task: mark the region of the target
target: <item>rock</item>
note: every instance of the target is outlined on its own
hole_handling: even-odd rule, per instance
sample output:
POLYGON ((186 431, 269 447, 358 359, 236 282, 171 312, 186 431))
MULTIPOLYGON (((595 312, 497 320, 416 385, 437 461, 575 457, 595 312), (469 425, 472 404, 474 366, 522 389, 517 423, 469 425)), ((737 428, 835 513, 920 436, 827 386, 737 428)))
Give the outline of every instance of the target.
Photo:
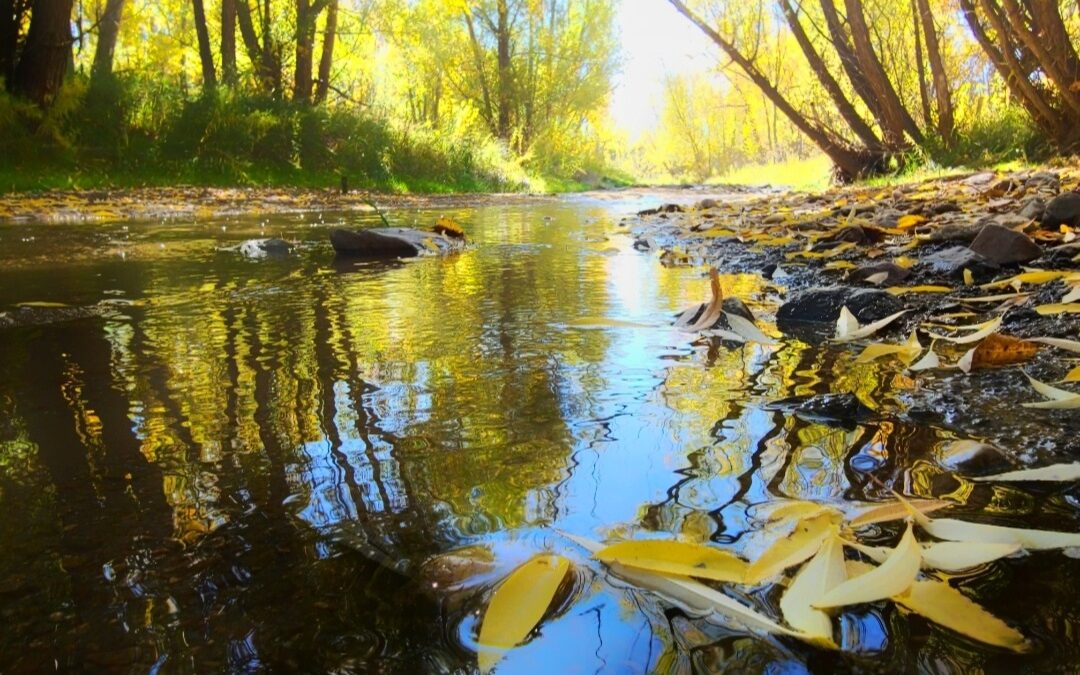
POLYGON ((698 210, 703 210, 708 209, 717 208, 721 205, 719 201, 715 199, 710 198, 706 198, 701 200, 697 203, 695 208, 698 210))
POLYGON ((964 246, 955 246, 924 257, 919 262, 920 266, 928 268, 931 273, 941 276, 961 276, 964 269, 968 269, 977 277, 983 277, 991 274, 999 268, 997 264, 981 255, 964 246))
POLYGON ((967 474, 990 474, 1010 469, 1010 463, 1002 451, 994 446, 969 440, 951 442, 941 447, 935 452, 938 463, 943 467, 953 472, 967 474))
POLYGON ((412 257, 431 252, 444 254, 460 250, 464 247, 464 241, 437 233, 405 228, 373 228, 362 230, 352 230, 336 229, 331 231, 330 236, 331 243, 337 254, 374 259, 382 259, 412 257))
POLYGON ((867 278, 876 274, 886 273, 887 277, 880 284, 893 284, 901 282, 911 276, 911 270, 891 262, 884 261, 863 266, 851 272, 850 277, 853 281, 865 281, 867 278))
POLYGON ((1017 214, 1006 213, 995 216, 994 221, 996 224, 1009 229, 1022 229, 1028 225, 1031 220, 1017 214))
POLYGON ((954 223, 943 225, 933 230, 929 236, 929 241, 937 243, 971 243, 978 235, 985 223, 981 221, 970 223, 972 222, 954 223))
POLYGON ((898 224, 900 219, 904 214, 898 210, 890 208, 883 208, 876 212, 872 218, 872 222, 879 227, 890 228, 895 228, 898 224))
POLYGON ((842 228, 834 234, 821 241, 830 243, 837 242, 849 242, 861 245, 873 243, 879 243, 884 240, 886 233, 879 228, 868 226, 853 225, 842 228))
POLYGON ((932 217, 938 215, 960 211, 960 207, 957 203, 950 201, 943 201, 939 202, 927 202, 912 212, 918 214, 928 217, 932 217))
POLYGON ((972 187, 982 188, 990 185, 992 181, 996 178, 996 174, 993 172, 982 172, 971 175, 962 181, 963 184, 972 187))
POLYGON ((1051 200, 1046 206, 1041 223, 1042 227, 1055 229, 1064 224, 1073 227, 1080 227, 1080 193, 1068 192, 1059 195, 1051 200))
POLYGON ((834 324, 838 318, 842 307, 846 306, 862 324, 868 323, 878 320, 903 309, 903 304, 894 296, 884 291, 876 289, 862 289, 850 287, 811 288, 797 294, 782 305, 776 315, 778 326, 786 332, 785 325, 793 325, 797 330, 798 324, 834 324))
POLYGON ((245 241, 241 243, 238 249, 242 255, 248 258, 256 259, 271 256, 281 256, 288 255, 292 250, 292 246, 287 242, 281 239, 273 238, 268 238, 264 239, 254 239, 245 241))
POLYGON ((984 227, 970 246, 970 250, 999 265, 1021 264, 1029 262, 1042 256, 1043 252, 1040 246, 1024 234, 999 225, 991 224, 984 227))
POLYGON ((1060 179, 1057 173, 1046 171, 1033 173, 1024 179, 1024 186, 1029 189, 1034 190, 1047 190, 1055 193, 1060 191, 1060 179))
POLYGON ((804 418, 814 421, 838 423, 845 425, 851 425, 876 419, 878 414, 859 400, 857 396, 851 393, 825 394, 806 397, 794 397, 778 400, 766 405, 765 409, 788 411, 804 418))
POLYGON ((1032 197, 1023 206, 1018 215, 1028 220, 1041 221, 1046 207, 1046 201, 1039 197, 1032 197))
POLYGON ((751 311, 743 301, 736 297, 726 297, 722 303, 722 308, 724 312, 740 316, 756 324, 756 319, 751 311))

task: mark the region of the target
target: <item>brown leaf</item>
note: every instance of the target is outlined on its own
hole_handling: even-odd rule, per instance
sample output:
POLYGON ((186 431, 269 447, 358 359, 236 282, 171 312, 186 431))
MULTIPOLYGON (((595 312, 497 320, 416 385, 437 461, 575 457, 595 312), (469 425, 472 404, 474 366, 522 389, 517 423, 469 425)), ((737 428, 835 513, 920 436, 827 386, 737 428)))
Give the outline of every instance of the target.
POLYGON ((972 363, 975 367, 1013 364, 1031 360, 1038 352, 1039 348, 1037 344, 1014 337, 995 333, 988 336, 975 348, 972 363))

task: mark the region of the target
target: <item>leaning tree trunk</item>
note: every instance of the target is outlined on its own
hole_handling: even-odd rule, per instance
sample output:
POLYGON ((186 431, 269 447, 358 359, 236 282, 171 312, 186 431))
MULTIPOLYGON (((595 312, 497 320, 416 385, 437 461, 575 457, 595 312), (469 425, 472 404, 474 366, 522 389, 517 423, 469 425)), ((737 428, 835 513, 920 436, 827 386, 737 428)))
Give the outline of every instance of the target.
POLYGON ((947 74, 945 70, 941 48, 928 0, 916 0, 919 11, 925 42, 927 57, 929 61, 937 110, 937 127, 938 133, 946 147, 950 147, 954 143, 955 121, 951 90, 947 74))
POLYGON ((336 37, 338 6, 338 0, 331 0, 329 5, 324 33, 323 42, 315 94, 315 102, 320 103, 326 100, 330 87, 330 83, 333 60, 333 53, 336 37))
POLYGON ((914 28, 913 34, 914 38, 915 57, 919 97, 925 126, 929 128, 932 123, 932 113, 930 105, 929 90, 926 75, 926 69, 923 55, 921 37, 921 28, 918 10, 914 0, 911 3, 914 28))
POLYGON ((194 13, 194 19, 202 73, 203 89, 207 91, 212 90, 216 85, 216 77, 203 0, 192 0, 194 13))
POLYGON ((32 9, 30 25, 24 46, 13 76, 12 90, 44 107, 52 103, 62 84, 68 65, 72 41, 70 22, 73 0, 35 0, 32 9))
POLYGON ((123 10, 124 0, 107 0, 104 12, 99 20, 98 39, 96 47, 92 69, 92 79, 98 79, 112 74, 113 61, 123 10))
POLYGON ((691 11, 681 0, 668 0, 676 9, 693 23, 721 49, 789 120, 833 161, 837 170, 837 177, 842 180, 850 180, 869 175, 882 170, 884 161, 882 154, 865 148, 853 147, 842 139, 837 137, 821 126, 811 121, 797 110, 759 69, 753 61, 691 11))

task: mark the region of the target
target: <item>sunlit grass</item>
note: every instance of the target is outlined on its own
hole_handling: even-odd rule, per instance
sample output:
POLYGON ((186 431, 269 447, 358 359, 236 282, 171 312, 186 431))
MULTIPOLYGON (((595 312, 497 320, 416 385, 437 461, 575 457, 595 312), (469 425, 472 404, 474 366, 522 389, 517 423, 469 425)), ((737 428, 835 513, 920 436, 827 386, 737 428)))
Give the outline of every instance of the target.
POLYGON ((806 191, 822 190, 829 186, 831 175, 831 163, 825 155, 817 155, 806 159, 798 160, 794 159, 779 163, 744 166, 709 181, 711 183, 760 186, 768 185, 806 191))

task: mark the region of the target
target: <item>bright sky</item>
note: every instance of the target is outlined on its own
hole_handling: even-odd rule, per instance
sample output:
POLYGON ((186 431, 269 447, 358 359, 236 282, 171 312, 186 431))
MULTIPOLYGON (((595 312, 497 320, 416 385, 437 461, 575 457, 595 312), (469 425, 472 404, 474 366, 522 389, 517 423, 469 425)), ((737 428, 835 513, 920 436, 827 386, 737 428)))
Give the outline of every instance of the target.
POLYGON ((610 110, 616 124, 630 133, 632 140, 645 131, 656 126, 662 103, 663 82, 666 75, 706 71, 714 67, 717 61, 717 49, 700 30, 679 13, 665 0, 621 0, 618 17, 622 56, 622 70, 616 77, 610 110))

